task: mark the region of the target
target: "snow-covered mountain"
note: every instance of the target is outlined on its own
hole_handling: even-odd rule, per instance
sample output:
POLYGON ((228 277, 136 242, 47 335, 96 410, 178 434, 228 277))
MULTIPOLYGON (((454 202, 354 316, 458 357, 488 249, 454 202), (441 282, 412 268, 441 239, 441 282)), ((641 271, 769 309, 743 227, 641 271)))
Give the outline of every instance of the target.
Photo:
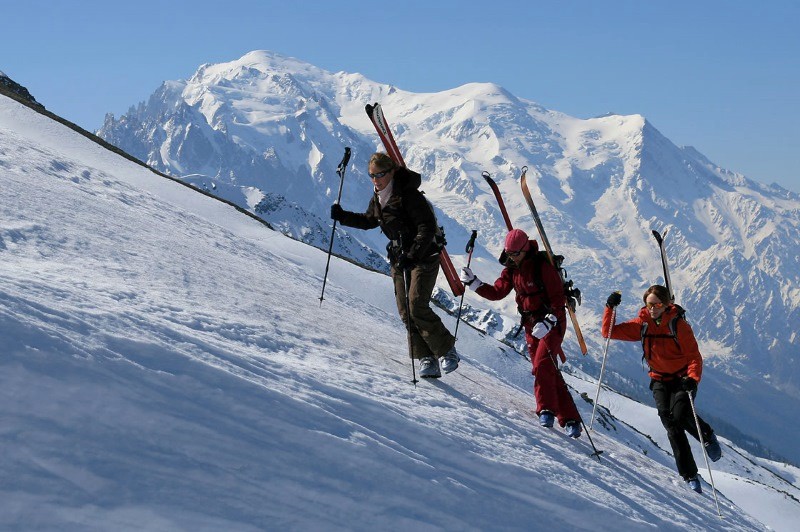
MULTIPOLYGON (((0 391, 0 437, 4 459, 0 463, 0 528, 7 530, 409 530, 492 530, 552 527, 575 530, 619 529, 791 530, 800 515, 798 469, 753 457, 721 437, 726 457, 713 466, 722 519, 706 482, 704 495, 694 494, 677 476, 655 410, 605 390, 593 440, 604 452, 597 462, 585 437, 577 441, 536 425, 528 361, 496 340, 464 326, 459 341, 465 356, 460 370, 438 382, 412 386, 404 350, 405 334, 396 314, 389 277, 334 259, 324 306, 317 305, 325 253, 288 238, 225 204, 152 172, 31 109, 0 94, 0 165, 4 199, 0 204, 0 391)), ((566 378, 576 392, 593 392, 595 382, 575 367, 566 378)), ((586 420, 592 406, 574 394, 586 420)))
MULTIPOLYGON (((568 272, 583 292, 584 302, 578 314, 591 347, 590 356, 574 361, 590 374, 598 374, 602 349, 598 331, 603 302, 613 289, 623 291, 622 319, 636 314, 644 288, 662 280, 661 265, 651 228, 666 233, 676 300, 687 309, 708 364, 701 392, 720 431, 760 452, 773 452, 800 463, 800 427, 787 422, 800 408, 800 338, 794 329, 800 315, 800 241, 800 197, 779 187, 762 185, 716 166, 691 147, 676 147, 642 116, 611 115, 585 120, 550 111, 490 83, 476 83, 435 94, 414 94, 349 73, 331 73, 294 59, 259 50, 229 63, 202 66, 190 80, 165 82, 148 100, 118 119, 109 115, 99 135, 164 172, 239 192, 240 202, 292 236, 326 248, 327 211, 339 188, 335 169, 345 145, 353 148, 354 158, 344 186, 344 207, 354 210, 365 208, 371 188, 364 171, 367 158, 379 143, 362 107, 367 103, 381 101, 408 165, 424 174, 423 188, 438 210, 457 267, 465 262, 460 253, 472 228, 480 233, 473 266, 481 278, 491 280, 500 272, 496 258, 506 231, 493 197, 480 175, 488 170, 498 182, 515 226, 536 232, 519 190, 518 177, 522 166, 529 165, 534 197, 556 252, 566 255, 568 272)), ((608 379, 616 387, 645 401, 649 396, 636 345, 611 345, 608 379)), ((347 231, 344 253, 375 266, 375 257, 364 248, 380 253, 386 241, 376 232, 347 231)), ((501 313, 502 317, 479 312, 481 318, 498 326, 488 332, 506 337, 516 322, 512 300, 495 305, 466 298, 471 305, 501 313)))

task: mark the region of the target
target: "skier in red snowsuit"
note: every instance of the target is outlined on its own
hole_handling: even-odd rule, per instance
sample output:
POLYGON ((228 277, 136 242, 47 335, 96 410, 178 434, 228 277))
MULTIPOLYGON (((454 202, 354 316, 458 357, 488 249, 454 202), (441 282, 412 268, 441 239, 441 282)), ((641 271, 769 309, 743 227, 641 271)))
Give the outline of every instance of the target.
POLYGON ((462 268, 460 279, 479 295, 489 300, 501 300, 515 289, 518 309, 521 314, 534 376, 534 391, 537 407, 536 412, 543 426, 551 427, 556 416, 561 427, 565 427, 569 436, 578 438, 581 431, 580 417, 573 400, 557 372, 557 355, 564 363, 565 357, 561 346, 566 328, 566 300, 562 282, 556 269, 543 254, 538 253, 538 243, 534 240, 530 240, 524 230, 514 229, 508 233, 500 260, 506 267, 493 285, 482 283, 468 267, 462 268))

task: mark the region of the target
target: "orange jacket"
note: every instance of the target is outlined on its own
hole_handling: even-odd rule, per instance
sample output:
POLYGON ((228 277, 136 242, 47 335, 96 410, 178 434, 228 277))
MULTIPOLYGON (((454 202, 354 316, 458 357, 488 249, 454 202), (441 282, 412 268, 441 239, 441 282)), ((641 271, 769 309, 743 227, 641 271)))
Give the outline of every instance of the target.
MULTIPOLYGON (((643 342, 644 356, 650 367, 649 376, 656 380, 670 380, 676 377, 688 376, 700 383, 703 361, 692 328, 685 319, 680 318, 676 320, 676 337, 672 339, 669 324, 672 319, 678 316, 679 310, 673 305, 669 305, 663 313, 659 324, 655 323, 646 307, 641 309, 638 317, 626 322, 614 324, 611 335, 612 339, 643 342), (646 336, 642 338, 643 326, 647 325, 646 336)), ((602 336, 608 339, 608 332, 611 324, 612 310, 605 306, 602 327, 602 336)))

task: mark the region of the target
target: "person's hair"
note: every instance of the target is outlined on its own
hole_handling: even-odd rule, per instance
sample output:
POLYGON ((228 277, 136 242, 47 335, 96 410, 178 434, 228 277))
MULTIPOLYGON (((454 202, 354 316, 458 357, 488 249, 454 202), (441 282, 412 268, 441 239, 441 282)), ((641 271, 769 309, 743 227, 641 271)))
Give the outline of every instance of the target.
POLYGON ((666 305, 670 303, 670 297, 669 292, 665 286, 659 285, 651 285, 645 292, 643 296, 643 301, 646 305, 646 300, 649 295, 652 294, 656 295, 660 301, 666 305))
POLYGON ((373 165, 380 171, 387 171, 392 170, 396 166, 394 161, 385 153, 381 152, 377 152, 372 155, 369 161, 369 164, 373 165))

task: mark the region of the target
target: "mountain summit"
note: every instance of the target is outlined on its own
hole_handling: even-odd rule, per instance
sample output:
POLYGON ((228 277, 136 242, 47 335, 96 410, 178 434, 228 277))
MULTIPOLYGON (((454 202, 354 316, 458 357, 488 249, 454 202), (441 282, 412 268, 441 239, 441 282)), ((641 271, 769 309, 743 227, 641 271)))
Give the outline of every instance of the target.
MULTIPOLYGON (((715 165, 694 148, 676 146, 642 115, 609 115, 588 119, 571 117, 517 97, 492 83, 473 83, 438 93, 416 94, 351 73, 330 73, 300 60, 258 50, 232 62, 201 66, 189 80, 165 82, 150 98, 119 118, 109 115, 98 134, 156 168, 209 189, 260 215, 289 236, 326 248, 330 225, 326 215, 339 187, 335 169, 345 145, 355 152, 341 201, 350 211, 365 208, 372 188, 365 171, 368 156, 380 146, 364 110, 365 103, 381 102, 408 166, 423 174, 423 189, 436 208, 457 267, 467 262, 459 255, 473 228, 479 233, 472 267, 482 279, 495 279, 505 228, 493 196, 481 177, 482 170, 492 173, 505 199, 513 224, 537 236, 518 187, 520 168, 528 165, 532 192, 556 252, 566 256, 566 267, 584 296, 578 315, 590 346, 590 357, 580 357, 569 332, 564 346, 571 351, 570 363, 596 376, 603 350, 598 328, 603 304, 612 289, 624 293, 619 319, 633 318, 648 285, 664 282, 652 228, 665 234, 677 302, 686 308, 707 363, 700 391, 709 417, 721 433, 762 453, 771 452, 800 463, 800 427, 786 422, 800 409, 800 340, 794 325, 800 317, 800 242, 800 196, 776 186, 765 186, 715 165)), ((611 344, 608 379, 616 388, 647 402, 650 397, 637 346, 611 344)), ((340 232, 336 244, 341 252, 378 269, 386 267, 381 258, 385 240, 378 232, 340 232)), ((498 316, 489 332, 505 338, 517 322, 512 302, 479 302, 498 316)))

